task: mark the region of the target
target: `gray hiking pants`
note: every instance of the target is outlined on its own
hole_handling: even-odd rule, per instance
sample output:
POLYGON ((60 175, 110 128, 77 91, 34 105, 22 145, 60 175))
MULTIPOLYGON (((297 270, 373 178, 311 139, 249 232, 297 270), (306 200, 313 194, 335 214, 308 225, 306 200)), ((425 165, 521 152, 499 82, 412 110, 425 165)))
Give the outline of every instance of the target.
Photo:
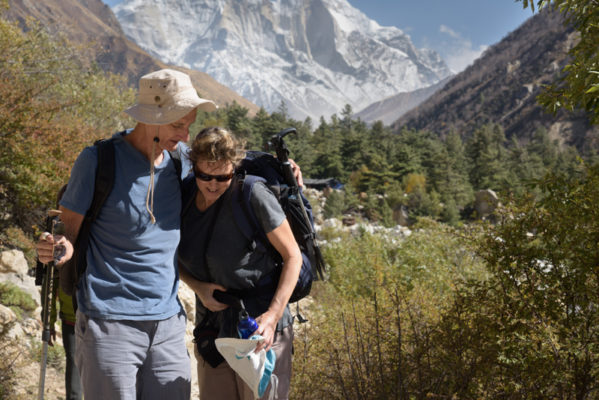
POLYGON ((85 400, 134 400, 138 399, 151 400, 155 399, 186 400, 190 399, 191 381, 190 359, 185 343, 185 334, 186 318, 183 312, 168 319, 157 321, 126 321, 91 318, 78 311, 76 319, 76 363, 80 372, 85 400))

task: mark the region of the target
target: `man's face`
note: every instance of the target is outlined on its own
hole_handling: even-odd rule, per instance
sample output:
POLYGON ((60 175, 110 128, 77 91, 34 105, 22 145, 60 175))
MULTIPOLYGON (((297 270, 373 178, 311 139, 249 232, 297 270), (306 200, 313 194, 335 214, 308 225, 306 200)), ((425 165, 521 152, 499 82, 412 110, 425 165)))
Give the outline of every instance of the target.
POLYGON ((161 125, 158 130, 159 144, 163 150, 172 151, 176 150, 177 143, 181 141, 186 142, 189 140, 189 129, 195 120, 196 118, 197 109, 194 109, 184 117, 168 125, 161 125))

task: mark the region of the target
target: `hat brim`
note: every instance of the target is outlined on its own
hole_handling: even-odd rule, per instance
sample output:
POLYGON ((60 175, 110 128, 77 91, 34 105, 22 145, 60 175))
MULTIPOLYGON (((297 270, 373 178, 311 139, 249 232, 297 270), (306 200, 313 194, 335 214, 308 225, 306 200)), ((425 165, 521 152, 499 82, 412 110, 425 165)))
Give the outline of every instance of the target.
POLYGON ((166 125, 175 122, 184 117, 196 108, 203 111, 210 112, 214 111, 218 108, 212 101, 199 98, 197 100, 184 105, 175 105, 168 107, 159 107, 155 105, 137 104, 125 110, 125 112, 137 121, 150 125, 166 125))

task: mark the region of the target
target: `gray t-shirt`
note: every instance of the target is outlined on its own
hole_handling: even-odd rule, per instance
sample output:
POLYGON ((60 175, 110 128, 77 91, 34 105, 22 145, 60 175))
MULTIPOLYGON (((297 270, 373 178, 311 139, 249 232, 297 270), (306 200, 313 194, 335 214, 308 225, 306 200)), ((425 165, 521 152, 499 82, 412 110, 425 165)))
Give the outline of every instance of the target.
MULTIPOLYGON (((268 252, 261 251, 262 247, 247 239, 235 222, 232 209, 233 187, 237 181, 233 181, 229 190, 225 192, 217 202, 203 212, 197 209, 192 199, 197 191, 191 185, 195 185, 195 179, 184 180, 184 191, 187 195, 183 204, 192 201, 183 217, 181 225, 181 239, 178 250, 178 260, 179 266, 186 268, 193 276, 201 281, 217 283, 230 290, 251 290, 265 276, 277 268, 276 263, 268 252)), ((281 225, 285 218, 285 214, 273 193, 260 181, 253 185, 250 200, 251 207, 263 231, 267 233, 281 225)), ((257 298, 253 296, 244 300, 245 306, 251 316, 255 318, 267 310, 271 297, 257 298)), ((221 322, 221 335, 227 336, 234 335, 232 329, 237 321, 237 313, 230 309, 219 316, 221 322)), ((276 329, 281 329, 293 322, 288 306, 276 329)), ((206 311, 200 301, 196 298, 196 323, 200 322, 206 311)))

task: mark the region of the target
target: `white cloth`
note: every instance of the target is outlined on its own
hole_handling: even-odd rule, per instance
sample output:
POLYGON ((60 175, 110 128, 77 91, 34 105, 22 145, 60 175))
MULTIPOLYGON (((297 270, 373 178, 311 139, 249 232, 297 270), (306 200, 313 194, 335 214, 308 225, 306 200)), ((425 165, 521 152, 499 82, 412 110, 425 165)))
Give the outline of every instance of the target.
POLYGON ((262 348, 257 354, 255 351, 256 347, 263 339, 260 335, 255 335, 248 339, 224 338, 216 338, 215 343, 218 350, 231 367, 243 380, 252 390, 255 398, 260 398, 264 393, 270 381, 273 385, 270 393, 276 395, 276 388, 277 380, 276 376, 272 374, 276 360, 276 356, 273 350, 266 351, 262 348))

